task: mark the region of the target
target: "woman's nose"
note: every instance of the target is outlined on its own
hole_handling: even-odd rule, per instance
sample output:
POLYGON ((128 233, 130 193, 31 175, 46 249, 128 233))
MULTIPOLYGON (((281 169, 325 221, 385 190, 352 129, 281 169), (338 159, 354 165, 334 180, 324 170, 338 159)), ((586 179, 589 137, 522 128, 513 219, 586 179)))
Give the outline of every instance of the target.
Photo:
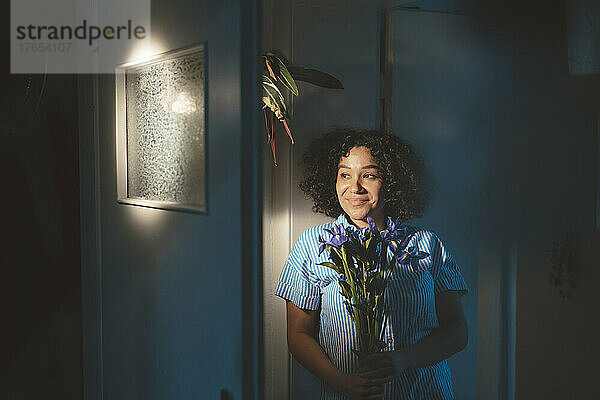
POLYGON ((355 193, 359 193, 364 189, 359 180, 360 179, 354 179, 351 183, 351 192, 355 193))

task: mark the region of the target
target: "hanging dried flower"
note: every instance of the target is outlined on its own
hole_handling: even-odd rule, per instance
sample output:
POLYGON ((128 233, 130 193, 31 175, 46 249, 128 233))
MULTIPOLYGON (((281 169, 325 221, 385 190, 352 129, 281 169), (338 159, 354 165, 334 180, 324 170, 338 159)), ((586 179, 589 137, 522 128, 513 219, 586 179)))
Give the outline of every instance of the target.
POLYGON ((297 97, 299 93, 295 80, 301 80, 319 86, 328 88, 343 89, 342 83, 334 77, 323 72, 303 67, 289 66, 284 63, 281 58, 271 52, 267 52, 263 56, 265 67, 267 74, 262 76, 262 86, 263 90, 262 97, 267 141, 271 146, 272 153, 275 167, 277 164, 275 142, 275 135, 274 116, 283 125, 293 145, 295 142, 287 121, 290 119, 284 97, 277 83, 281 84, 284 88, 297 97))

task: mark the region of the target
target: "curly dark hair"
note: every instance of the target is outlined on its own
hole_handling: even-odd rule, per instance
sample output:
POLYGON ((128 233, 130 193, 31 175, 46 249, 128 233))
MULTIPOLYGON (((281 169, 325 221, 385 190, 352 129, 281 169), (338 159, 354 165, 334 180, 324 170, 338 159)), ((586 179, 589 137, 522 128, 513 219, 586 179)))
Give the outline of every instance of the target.
POLYGON ((422 215, 430 197, 431 191, 430 180, 422 158, 410 145, 404 142, 397 136, 388 132, 377 130, 362 130, 351 128, 334 128, 315 139, 310 143, 303 156, 304 177, 299 186, 304 193, 313 200, 313 211, 335 218, 343 212, 336 193, 336 182, 339 162, 342 156, 346 156, 352 147, 366 146, 378 163, 382 182, 381 194, 384 200, 384 210, 387 215, 395 219, 399 217, 404 222, 422 215))

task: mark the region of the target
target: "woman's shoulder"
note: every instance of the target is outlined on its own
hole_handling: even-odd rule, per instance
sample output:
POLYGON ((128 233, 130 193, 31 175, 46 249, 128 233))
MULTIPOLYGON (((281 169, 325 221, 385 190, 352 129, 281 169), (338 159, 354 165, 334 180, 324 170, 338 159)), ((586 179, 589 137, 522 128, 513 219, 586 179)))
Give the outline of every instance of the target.
POLYGON ((408 232, 414 236, 414 240, 418 243, 419 247, 434 248, 443 247, 442 241, 438 235, 433 231, 426 228, 410 225, 404 225, 408 228, 408 232))

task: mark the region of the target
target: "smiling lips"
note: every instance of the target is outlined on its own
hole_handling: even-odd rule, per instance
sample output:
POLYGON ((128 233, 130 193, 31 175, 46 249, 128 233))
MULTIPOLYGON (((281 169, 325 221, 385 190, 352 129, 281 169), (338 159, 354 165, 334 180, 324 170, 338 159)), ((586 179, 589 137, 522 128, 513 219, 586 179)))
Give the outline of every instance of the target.
POLYGON ((346 200, 352 205, 357 206, 358 206, 362 205, 367 202, 368 202, 368 199, 366 198, 354 198, 346 200))

